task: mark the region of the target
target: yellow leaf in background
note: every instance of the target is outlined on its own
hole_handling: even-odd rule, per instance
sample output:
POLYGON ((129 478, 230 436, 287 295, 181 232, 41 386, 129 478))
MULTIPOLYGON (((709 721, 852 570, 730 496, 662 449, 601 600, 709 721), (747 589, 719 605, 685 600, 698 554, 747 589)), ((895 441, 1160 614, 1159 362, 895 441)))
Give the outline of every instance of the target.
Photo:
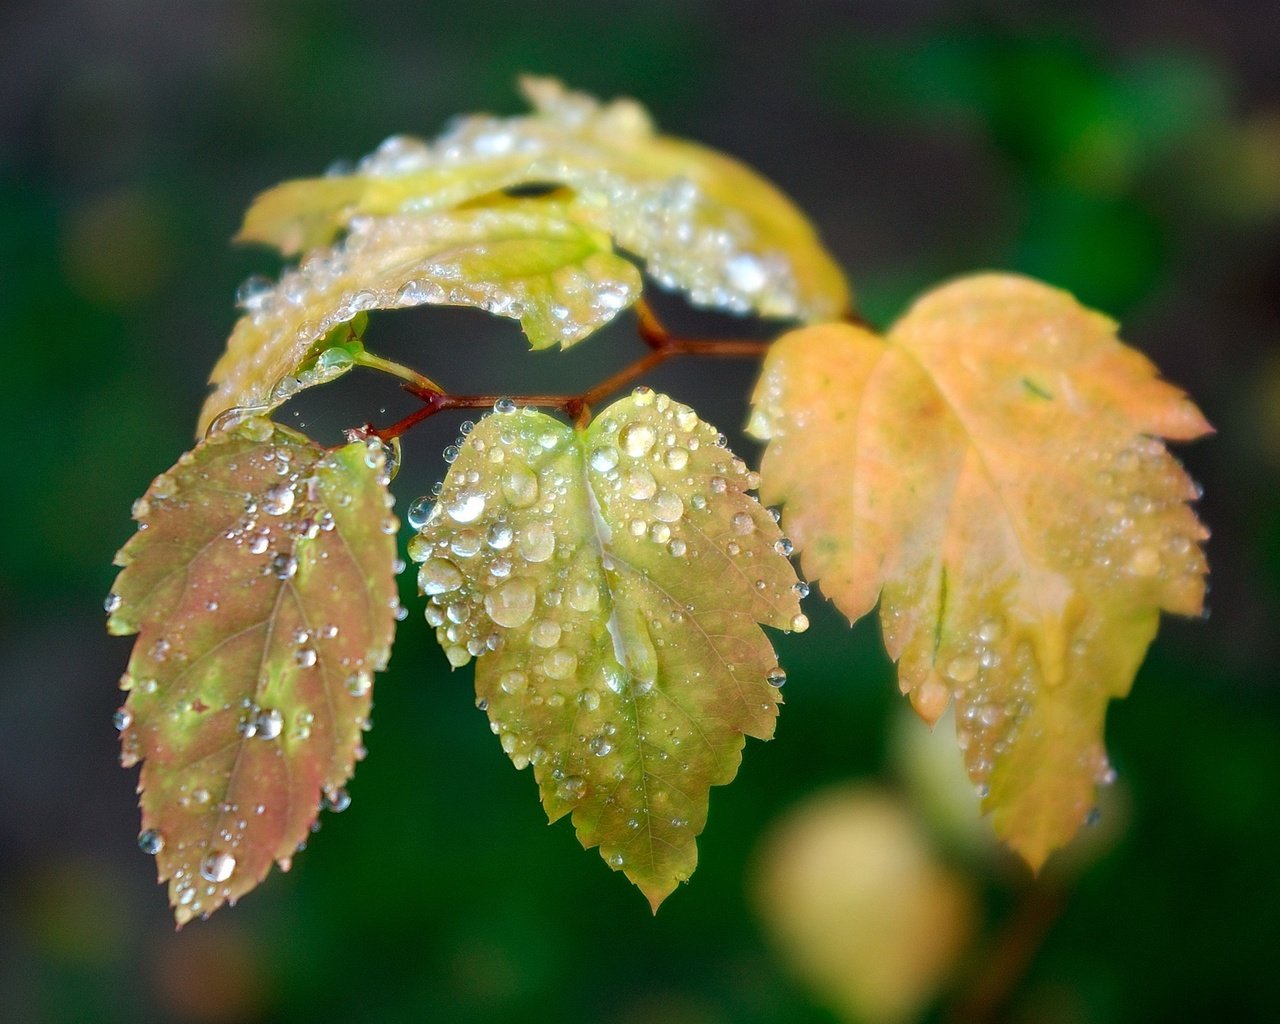
POLYGON ((802 568, 852 622, 880 602, 881 626, 903 690, 930 723, 955 699, 958 741, 997 833, 1035 868, 1072 836, 1094 805, 1096 785, 1112 775, 1101 739, 1108 700, 1125 695, 1157 627, 1160 609, 1193 616, 1201 611, 1206 567, 1200 543, 1207 535, 1188 505, 1199 492, 1159 439, 1191 440, 1212 429, 1180 390, 1159 379, 1151 362, 1116 339, 1115 324, 1055 289, 1014 275, 983 275, 955 282, 925 295, 885 337, 842 323, 800 329, 781 338, 766 361, 749 430, 770 442, 762 463, 762 500, 785 503, 784 526, 801 552, 802 568))
POLYGON ((742 164, 710 148, 655 133, 645 109, 628 98, 602 104, 549 78, 523 78, 522 89, 535 108, 533 114, 504 118, 476 115, 463 119, 432 143, 397 135, 362 161, 353 175, 286 182, 260 195, 248 212, 239 239, 270 244, 290 255, 329 241, 360 216, 443 210, 469 203, 484 203, 503 189, 561 184, 577 194, 582 212, 622 248, 644 260, 649 273, 664 286, 685 292, 696 305, 814 321, 835 318, 850 301, 843 274, 821 245, 809 221, 776 187, 742 164))
POLYGON ((237 324, 210 379, 217 386, 204 405, 199 422, 200 434, 222 413, 235 407, 268 411, 312 381, 295 375, 313 347, 335 327, 370 309, 403 308, 425 304, 468 305, 519 320, 534 347, 567 346, 591 333, 640 297, 641 279, 636 266, 614 253, 608 235, 574 219, 565 201, 554 199, 504 200, 491 206, 427 214, 409 213, 362 219, 340 244, 312 252, 299 268, 285 273, 276 286, 248 299, 249 309, 237 324))
POLYGON ((747 491, 754 478, 690 408, 644 389, 615 403, 581 431, 531 409, 491 415, 471 431, 410 554, 421 563, 420 588, 431 597, 426 614, 454 666, 478 657, 475 689, 507 754, 520 769, 532 765, 549 819, 571 813, 579 838, 640 888, 654 908, 697 866, 696 838, 706 824, 709 786, 728 784, 736 774, 746 736, 771 738, 785 676, 760 625, 804 630, 795 575, 774 519, 747 491))
POLYGON ((794 974, 843 1020, 865 1024, 904 1024, 919 1019, 954 968, 975 928, 975 898, 970 881, 941 864, 918 824, 910 816, 901 800, 870 786, 846 785, 811 796, 773 826, 757 858, 754 887, 757 907, 767 931, 794 974))

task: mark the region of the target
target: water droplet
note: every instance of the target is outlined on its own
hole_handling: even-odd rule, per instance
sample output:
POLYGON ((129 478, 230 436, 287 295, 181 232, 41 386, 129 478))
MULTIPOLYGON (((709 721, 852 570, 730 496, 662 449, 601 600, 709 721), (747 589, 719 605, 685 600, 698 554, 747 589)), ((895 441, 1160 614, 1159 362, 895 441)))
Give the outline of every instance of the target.
POLYGON ((808 597, 811 591, 810 586, 805 582, 801 581, 793 585, 793 589, 800 599, 803 599, 808 597))
POLYGON ((340 813, 346 810, 351 804, 351 797, 345 788, 337 787, 324 792, 322 802, 322 808, 335 813, 340 813))
POLYGON ((463 576, 459 569, 448 559, 436 557, 428 559, 419 570, 418 581, 420 592, 428 596, 450 592, 459 588, 463 582, 463 576))
POLYGON ((450 549, 454 555, 465 558, 474 557, 480 550, 483 543, 480 533, 473 529, 460 530, 450 541, 450 549))
POLYGON ((681 471, 686 467, 689 457, 687 450, 683 448, 676 447, 668 450, 664 456, 664 461, 667 467, 674 471, 681 471))
POLYGON ((167 474, 162 473, 154 479, 151 488, 151 493, 152 497, 163 500, 171 498, 177 493, 177 485, 173 478, 167 474))
POLYGON ((950 660, 945 669, 945 673, 952 681, 963 684, 972 681, 978 674, 980 667, 979 659, 971 655, 961 655, 950 660))
POLYGON ((685 540, 677 538, 673 538, 668 545, 668 550, 674 557, 681 557, 686 553, 687 547, 685 540))
POLYGON ((354 697, 361 697, 367 695, 371 690, 373 682, 373 673, 367 669, 361 669, 349 675, 346 681, 346 687, 349 694, 354 697))
POLYGON ((110 593, 103 602, 104 611, 109 614, 116 612, 122 606, 122 599, 118 594, 110 593))
POLYGON ((799 633, 804 632, 809 628, 810 624, 808 617, 802 613, 794 616, 790 623, 790 627, 793 632, 799 633))
POLYGON ((284 719, 282 713, 277 709, 269 709, 261 712, 255 720, 257 738, 269 740, 277 738, 283 730, 284 719))
POLYGON ((273 516, 280 516, 286 514, 293 508, 295 501, 295 492, 290 484, 280 484, 270 488, 265 492, 261 506, 264 512, 273 516))
POLYGON ((619 460, 619 455, 617 449, 611 445, 605 444, 594 448, 590 455, 590 466, 598 472, 608 472, 617 467, 619 460))
POLYGON ((646 500, 654 495, 657 489, 657 483, 652 473, 642 467, 633 470, 627 475, 626 482, 627 494, 632 498, 638 500, 646 500))
POLYGON ((647 454, 653 447, 656 442, 656 434, 653 428, 644 423, 630 423, 621 429, 619 436, 619 441, 624 451, 633 458, 640 458, 647 454))
POLYGON ((245 279, 238 287, 236 291, 236 305, 248 312, 252 312, 262 307, 274 290, 274 282, 266 276, 255 274, 245 279))
POLYGON ((541 521, 536 521, 523 528, 517 538, 517 548, 521 556, 529 562, 540 563, 549 559, 554 552, 556 543, 555 533, 551 525, 541 521))
POLYGON ((561 628, 558 623, 550 619, 543 619, 534 624, 530 631, 529 636, 531 642, 540 647, 547 648, 554 648, 559 641, 562 633, 561 628))
POLYGON ((580 707, 587 711, 592 712, 598 709, 600 705, 600 695, 595 689, 584 689, 579 693, 577 702, 580 707))
POLYGON ((409 524, 414 530, 421 530, 429 523, 434 506, 434 500, 429 496, 420 496, 410 503, 406 513, 406 517, 409 524))
POLYGON ((754 531, 754 523, 750 515, 745 512, 739 512, 733 516, 730 525, 734 532, 740 535, 747 535, 754 531))
POLYGON ((504 673, 499 682, 500 689, 505 693, 512 695, 519 693, 527 686, 527 677, 525 673, 517 670, 513 670, 504 673))
POLYGON ((678 521, 684 513, 684 502, 676 493, 669 491, 661 491, 652 503, 652 513, 656 519, 669 523, 678 521))
POLYGON ((790 556, 794 550, 794 546, 790 539, 784 537, 776 541, 774 545, 775 551, 779 554, 785 557, 790 556))
POLYGON ((494 412, 503 415, 508 415, 515 412, 517 408, 516 404, 511 398, 503 397, 496 400, 494 404, 494 412))
POLYGON ((573 653, 562 648, 557 648, 549 653, 543 661, 543 671, 549 678, 560 680, 570 678, 577 668, 577 658, 573 653))
POLYGON ((287 580, 296 575, 298 568, 297 559, 289 554, 281 553, 274 556, 269 563, 270 572, 279 580, 287 580))
MULTIPOLYGON (((475 521, 484 511, 486 504, 485 496, 480 492, 469 490, 461 490, 446 504, 446 511, 453 520, 459 523, 469 523, 475 521)), ((504 477, 504 491, 506 486, 506 482, 504 477)))
POLYGON ((567 600, 570 607, 579 612, 586 613, 594 611, 599 606, 599 589, 593 582, 583 579, 574 579, 567 588, 567 600))
POLYGON ((497 625, 509 628, 515 628, 523 625, 532 616, 536 603, 536 590, 527 579, 517 577, 508 580, 498 588, 485 595, 484 602, 485 610, 491 620, 497 625))
POLYGON ((155 856, 163 850, 165 845, 165 840, 161 832, 155 829, 149 829, 142 832, 138 837, 137 843, 140 850, 147 855, 155 856))
POLYGON ((600 757, 606 756, 613 751, 613 746, 609 739, 603 735, 596 735, 589 742, 589 748, 595 756, 600 757))
POLYGON ((236 865, 236 858, 229 853, 222 851, 215 851, 206 856, 202 861, 199 868, 201 876, 209 882, 220 883, 227 881, 234 872, 236 865))
POLYGON ((127 729, 132 723, 133 717, 131 712, 126 707, 122 707, 113 714, 113 723, 116 730, 122 732, 127 729))
POLYGON ((785 671, 779 667, 775 667, 766 674, 766 682, 770 685, 776 687, 781 687, 786 683, 787 675, 785 671))

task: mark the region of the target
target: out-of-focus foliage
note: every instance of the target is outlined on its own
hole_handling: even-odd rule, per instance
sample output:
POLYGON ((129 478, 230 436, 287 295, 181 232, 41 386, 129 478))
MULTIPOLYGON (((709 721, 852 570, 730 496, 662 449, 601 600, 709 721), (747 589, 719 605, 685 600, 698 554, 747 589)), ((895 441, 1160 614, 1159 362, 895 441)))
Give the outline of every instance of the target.
POLYGON ((966 878, 939 862, 921 828, 897 798, 868 786, 849 786, 814 795, 775 824, 759 855, 754 892, 760 913, 791 969, 845 1020, 879 1024, 894 1024, 914 1020, 951 973, 974 930, 974 895, 966 878))

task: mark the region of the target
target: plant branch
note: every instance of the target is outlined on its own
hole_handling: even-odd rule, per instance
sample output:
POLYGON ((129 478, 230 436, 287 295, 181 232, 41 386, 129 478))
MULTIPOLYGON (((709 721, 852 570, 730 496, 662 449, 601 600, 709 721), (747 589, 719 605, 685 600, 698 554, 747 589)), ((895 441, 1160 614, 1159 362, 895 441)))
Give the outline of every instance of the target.
POLYGON ((384 441, 399 437, 422 421, 446 410, 488 408, 503 396, 520 406, 533 406, 557 409, 581 426, 589 421, 591 407, 673 357, 682 355, 728 358, 758 358, 767 350, 769 342, 737 339, 690 339, 674 337, 642 300, 636 304, 637 328, 640 338, 651 351, 587 390, 573 395, 535 394, 504 396, 485 394, 464 395, 452 394, 426 377, 404 366, 364 353, 360 364, 389 372, 404 381, 404 388, 422 401, 422 407, 383 429, 366 424, 365 432, 384 441))

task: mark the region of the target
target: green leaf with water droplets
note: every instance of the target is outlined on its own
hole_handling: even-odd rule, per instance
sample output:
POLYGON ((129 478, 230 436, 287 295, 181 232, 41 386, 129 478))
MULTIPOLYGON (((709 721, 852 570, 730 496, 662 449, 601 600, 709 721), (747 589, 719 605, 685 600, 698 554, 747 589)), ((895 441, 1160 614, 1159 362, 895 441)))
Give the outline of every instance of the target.
POLYGON ((133 508, 139 530, 116 557, 122 569, 108 603, 110 632, 139 635, 122 685, 129 695, 117 717, 125 766, 141 762, 142 849, 155 855, 179 925, 234 901, 262 881, 274 861, 286 867, 315 822, 322 799, 341 809, 371 707, 372 676, 388 659, 397 604, 393 569, 396 520, 390 513, 383 450, 359 442, 332 452, 264 419, 249 419, 236 429, 215 433, 158 478, 133 508))
POLYGON ((784 676, 760 624, 795 630, 807 628, 786 546, 771 515, 747 491, 757 481, 691 409, 644 389, 612 406, 582 430, 532 410, 493 414, 471 431, 410 554, 421 563, 419 586, 430 598, 426 614, 454 666, 477 657, 476 690, 504 749, 518 768, 532 766, 550 820, 571 812, 579 838, 640 888, 655 908, 696 866, 695 838, 705 826, 709 786, 726 784, 735 776, 746 736, 771 737, 784 676))
POLYGON ((499 190, 528 185, 558 184, 573 190, 581 199, 580 210, 613 236, 621 248, 642 258, 656 281, 686 293, 695 304, 741 312, 814 320, 835 318, 850 302, 844 275, 823 247, 807 218, 773 185, 736 160, 706 147, 656 133, 647 112, 632 99, 603 103, 547 78, 525 77, 520 87, 535 108, 532 114, 506 118, 478 115, 460 119, 434 143, 397 135, 364 160, 353 175, 287 182, 261 195, 248 212, 239 238, 272 244, 291 254, 327 242, 359 216, 390 214, 407 209, 438 210, 489 200, 499 190))
POLYGON ((1102 739, 1107 702, 1126 693, 1157 629, 1160 610, 1196 615, 1202 607, 1206 566, 1200 543, 1207 535, 1188 504, 1199 493, 1159 438, 1190 440, 1211 429, 1182 391, 1160 379, 1150 361, 1117 339, 1115 324, 1055 289, 1017 276, 988 274, 953 282, 923 297, 884 338, 845 323, 803 328, 779 339, 766 361, 749 430, 769 443, 761 467, 764 500, 785 503, 783 523, 794 538, 806 573, 852 621, 879 603, 883 633, 904 693, 931 724, 955 699, 958 741, 996 831, 1035 868, 1074 834, 1095 804, 1096 785, 1112 778, 1102 739))
POLYGON ((483 207, 431 212, 406 212, 360 219, 339 244, 311 252, 300 267, 286 272, 277 284, 246 297, 247 313, 238 321, 210 378, 216 389, 205 402, 198 427, 202 434, 221 413, 238 408, 269 410, 302 389, 331 379, 352 366, 352 355, 339 347, 317 352, 317 343, 363 311, 433 304, 474 306, 519 320, 534 348, 574 344, 601 326, 640 297, 642 280, 636 266, 613 252, 609 235, 583 221, 563 198, 550 196, 536 199, 499 199, 483 207))

